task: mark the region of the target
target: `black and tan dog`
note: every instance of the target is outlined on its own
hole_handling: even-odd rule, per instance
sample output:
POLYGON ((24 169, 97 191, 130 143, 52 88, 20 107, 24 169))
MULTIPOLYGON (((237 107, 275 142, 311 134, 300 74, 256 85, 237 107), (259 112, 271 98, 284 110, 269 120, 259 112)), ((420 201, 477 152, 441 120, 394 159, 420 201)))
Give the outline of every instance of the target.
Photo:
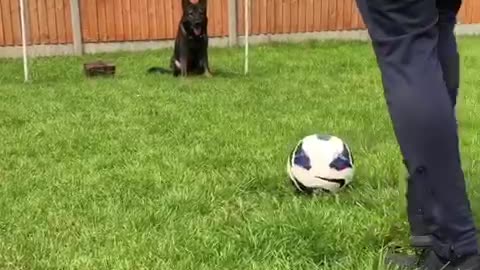
POLYGON ((152 67, 147 71, 151 73, 173 73, 174 76, 186 76, 192 74, 200 75, 202 74, 208 77, 212 76, 210 71, 208 57, 208 40, 207 27, 208 23, 207 10, 207 0, 182 0, 182 4, 183 14, 179 23, 175 43, 173 56, 171 57, 170 66, 171 70, 159 67, 152 67))

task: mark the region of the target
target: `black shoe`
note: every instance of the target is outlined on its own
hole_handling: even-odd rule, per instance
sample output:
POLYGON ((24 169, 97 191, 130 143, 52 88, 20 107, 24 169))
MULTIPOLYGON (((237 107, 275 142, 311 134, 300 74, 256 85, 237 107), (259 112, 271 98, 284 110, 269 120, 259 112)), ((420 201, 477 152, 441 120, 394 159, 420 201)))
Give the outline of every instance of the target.
POLYGON ((410 255, 392 254, 386 257, 385 262, 387 266, 395 266, 403 270, 480 270, 480 255, 474 255, 463 258, 458 260, 454 262, 450 261, 445 261, 438 257, 433 251, 429 250, 425 250, 422 254, 416 256, 414 255, 410 255))
POLYGON ((388 254, 385 258, 385 265, 391 267, 397 267, 394 269, 409 270, 417 270, 418 268, 422 263, 425 259, 428 253, 427 249, 423 249, 425 250, 420 250, 416 255, 412 255, 397 253, 392 253, 388 254))
POLYGON ((423 269, 421 268, 419 269, 426 270, 480 270, 480 255, 474 255, 465 257, 458 260, 454 262, 449 261, 445 261, 441 259, 432 251, 430 251, 423 264, 423 269))
POLYGON ((411 247, 416 248, 428 248, 432 246, 432 236, 430 235, 413 235, 411 236, 410 237, 410 243, 411 247))

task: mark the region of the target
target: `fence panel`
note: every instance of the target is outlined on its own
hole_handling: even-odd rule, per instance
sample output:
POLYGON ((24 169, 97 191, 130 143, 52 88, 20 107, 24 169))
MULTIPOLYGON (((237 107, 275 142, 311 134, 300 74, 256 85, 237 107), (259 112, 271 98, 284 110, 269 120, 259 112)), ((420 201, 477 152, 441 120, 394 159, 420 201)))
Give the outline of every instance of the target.
MULTIPOLYGON (((181 14, 181 0, 79 0, 80 6, 82 40, 87 43, 160 40, 167 40, 174 39, 181 14)), ((282 34, 365 29, 365 25, 359 14, 354 0, 251 0, 251 22, 249 31, 251 35, 268 34, 282 34)), ((27 19, 29 34, 28 45, 45 44, 71 44, 73 40, 70 9, 71 0, 28 0, 27 19)), ((0 0, 0 46, 21 46, 20 9, 18 0, 0 0)), ((213 37, 228 37, 228 0, 209 0, 208 8, 209 24, 209 35, 213 37)), ((480 23, 480 0, 465 0, 459 14, 459 22, 465 24, 480 23)), ((237 0, 237 30, 239 36, 244 35, 244 0, 237 0)))
POLYGON ((1 21, 1 25, 3 30, 3 44, 8 46, 12 46, 21 44, 21 39, 20 18, 19 16, 20 12, 20 8, 18 4, 18 1, 14 0, 0 0, 1 21))
MULTIPOLYGON (((84 42, 89 42, 140 41, 171 39, 175 38, 178 23, 182 12, 181 1, 176 0, 80 0, 80 11, 82 15, 82 33, 84 42)), ((209 27, 209 33, 211 37, 226 36, 228 33, 228 2, 224 0, 210 0, 208 5, 209 27)))
MULTIPOLYGON (((26 13, 27 17, 28 45, 46 44, 66 44, 72 42, 72 31, 70 13, 70 0, 29 0, 26 13)), ((0 0, 0 46, 18 46, 22 44, 21 35, 20 8, 18 0, 0 0)))
POLYGON ((480 23, 480 1, 478 0, 465 0, 467 1, 463 1, 463 4, 461 9, 459 13, 459 19, 461 23, 467 24, 480 23))
MULTIPOLYGON (((363 21, 360 17, 354 0, 255 0, 251 0, 251 23, 249 29, 250 34, 254 35, 263 34, 277 34, 300 33, 328 31, 337 31, 363 29, 364 25, 363 21)), ((240 35, 244 35, 245 0, 239 0, 237 5, 238 15, 238 26, 237 30, 240 35)))

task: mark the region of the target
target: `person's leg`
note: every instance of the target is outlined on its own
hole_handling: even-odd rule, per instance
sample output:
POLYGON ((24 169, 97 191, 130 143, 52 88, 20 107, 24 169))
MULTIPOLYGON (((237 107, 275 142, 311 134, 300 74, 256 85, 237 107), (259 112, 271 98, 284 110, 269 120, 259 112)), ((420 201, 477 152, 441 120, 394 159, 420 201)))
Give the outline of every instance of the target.
POLYGON ((461 5, 461 0, 437 0, 437 8, 439 13, 438 26, 439 33, 438 40, 438 48, 439 60, 442 67, 443 76, 448 92, 452 105, 455 109, 457 102, 458 93, 460 72, 459 61, 460 63, 456 39, 454 32, 454 29, 457 21, 456 18, 461 5))
MULTIPOLYGON (((410 174, 410 169, 406 160, 404 158, 403 163, 407 170, 408 175, 407 178, 407 189, 406 193, 407 207, 407 218, 410 230, 410 243, 412 247, 419 248, 429 248, 432 244, 432 239, 431 234, 433 231, 433 223, 424 216, 425 208, 425 202, 429 196, 426 196, 426 192, 422 188, 422 183, 418 181, 413 180, 410 174)), ((367 26, 373 24, 370 20, 368 7, 367 6, 367 0, 357 0, 357 5, 364 21, 367 26)), ((377 60, 380 57, 376 51, 377 60)), ((375 45, 373 49, 376 49, 375 45)))
POLYGON ((438 28, 436 24, 438 16, 435 0, 356 0, 368 29, 381 73, 385 96, 397 140, 413 182, 418 183, 416 192, 420 193, 422 198, 428 198, 425 202, 434 202, 425 207, 425 215, 435 221, 436 228, 433 233, 433 249, 440 258, 454 261, 459 257, 478 254, 476 232, 466 192, 463 172, 461 168, 456 125, 451 103, 442 74, 442 70, 438 55, 438 28))
POLYGON ((425 215, 425 211, 428 211, 428 201, 426 201, 432 197, 426 197, 423 183, 417 181, 409 175, 407 178, 407 190, 406 194, 407 204, 407 216, 410 228, 410 245, 415 248, 428 248, 432 246, 433 240, 431 234, 435 230, 434 223, 431 219, 431 214, 428 220, 429 215, 425 215))
MULTIPOLYGON (((443 73, 443 77, 450 99, 453 109, 455 110, 457 100, 459 84, 459 57, 454 29, 456 24, 456 17, 461 6, 461 0, 455 0, 449 1, 441 0, 437 0, 436 3, 439 14, 437 23, 438 29, 438 56, 443 73)), ((418 192, 419 190, 418 183, 414 181, 411 177, 408 177, 408 188, 406 196, 409 202, 407 211, 411 232, 411 243, 413 247, 420 247, 422 248, 431 246, 431 232, 433 231, 432 224, 433 220, 426 220, 423 214, 424 210, 421 201, 422 194, 418 192)))

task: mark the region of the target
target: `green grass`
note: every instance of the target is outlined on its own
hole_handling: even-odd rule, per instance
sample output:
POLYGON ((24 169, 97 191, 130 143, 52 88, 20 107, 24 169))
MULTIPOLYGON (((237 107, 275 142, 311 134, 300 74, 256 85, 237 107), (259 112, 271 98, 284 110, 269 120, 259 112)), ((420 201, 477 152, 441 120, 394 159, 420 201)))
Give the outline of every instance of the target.
MULTIPOLYGON (((387 112, 379 75, 370 46, 365 43, 310 42, 302 44, 254 46, 251 51, 251 74, 243 77, 243 49, 210 49, 212 70, 220 74, 211 79, 193 78, 182 80, 166 76, 147 76, 144 71, 151 66, 169 63, 170 50, 75 57, 40 58, 32 60, 33 83, 23 84, 21 60, 0 60, 0 269, 299 269, 383 269, 381 258, 385 248, 394 245, 405 246, 408 229, 404 212, 404 171, 387 112), (285 169, 287 155, 300 138, 311 133, 334 134, 346 140, 354 152, 358 167, 353 186, 340 194, 312 198, 297 195, 287 180, 285 169), (88 79, 82 75, 82 63, 94 59, 113 60, 118 69, 116 78, 88 79)), ((478 128, 479 102, 480 38, 462 38, 460 44, 462 56, 462 84, 459 106, 462 152, 472 205, 479 221, 480 213, 480 149, 478 128)))

